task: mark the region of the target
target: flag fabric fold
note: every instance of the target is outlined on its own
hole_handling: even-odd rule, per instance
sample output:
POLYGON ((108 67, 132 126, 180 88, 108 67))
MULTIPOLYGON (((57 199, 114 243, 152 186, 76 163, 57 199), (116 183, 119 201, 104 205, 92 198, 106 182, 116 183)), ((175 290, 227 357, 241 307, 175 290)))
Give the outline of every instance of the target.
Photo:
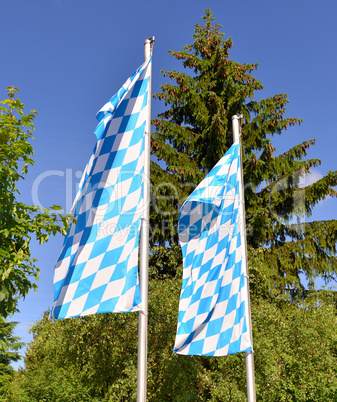
POLYGON ((240 222, 244 217, 240 216, 241 186, 240 146, 238 141, 227 152, 193 192, 183 205, 179 213, 179 238, 183 256, 183 277, 176 338, 174 352, 180 354, 218 356, 253 350, 250 332, 247 328, 248 303, 247 296, 247 281, 242 253, 242 238, 245 234, 241 233, 240 222))
POLYGON ((68 231, 54 273, 54 302, 51 313, 52 320, 106 312, 128 312, 141 310, 141 300, 139 286, 138 259, 139 236, 143 206, 144 136, 148 113, 148 92, 151 57, 130 77, 122 87, 97 114, 98 125, 95 131, 97 141, 92 154, 82 176, 71 212, 76 219, 68 231))

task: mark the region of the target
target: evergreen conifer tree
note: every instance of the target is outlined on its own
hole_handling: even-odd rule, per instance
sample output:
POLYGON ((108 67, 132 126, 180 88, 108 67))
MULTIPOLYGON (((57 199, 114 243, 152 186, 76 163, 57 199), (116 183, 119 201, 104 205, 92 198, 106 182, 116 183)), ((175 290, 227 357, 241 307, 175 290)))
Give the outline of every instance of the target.
POLYGON ((286 94, 280 94, 258 101, 254 100, 254 93, 263 89, 262 83, 251 75, 258 65, 235 62, 229 58, 229 51, 232 46, 232 38, 225 39, 220 30, 221 26, 215 24, 211 9, 206 9, 203 25, 196 24, 193 44, 185 46, 182 51, 170 51, 171 55, 182 62, 185 71, 165 71, 163 76, 170 77, 170 82, 161 86, 162 92, 153 96, 163 101, 167 109, 153 121, 157 131, 152 134, 152 151, 158 162, 152 162, 151 171, 153 187, 151 217, 152 237, 152 265, 157 266, 160 274, 174 274, 173 261, 180 262, 180 252, 177 246, 177 226, 178 210, 185 199, 233 143, 231 115, 243 114, 242 134, 247 237, 248 245, 255 249, 263 247, 264 257, 271 281, 282 291, 286 289, 303 290, 300 274, 305 274, 310 283, 319 275, 330 280, 337 268, 336 252, 337 220, 303 223, 311 216, 313 207, 328 196, 336 196, 337 192, 333 188, 337 183, 337 172, 331 172, 313 184, 300 188, 300 178, 310 174, 310 168, 317 166, 322 162, 318 159, 307 159, 307 150, 316 143, 314 139, 301 143, 278 155, 272 141, 274 135, 279 135, 291 126, 301 123, 301 119, 284 117, 288 98, 286 94))
POLYGON ((0 342, 0 394, 12 378, 15 372, 11 364, 20 360, 21 356, 20 357, 19 351, 24 345, 20 338, 14 335, 14 330, 17 323, 15 322, 7 322, 4 318, 0 317, 0 331, 1 335, 0 342))

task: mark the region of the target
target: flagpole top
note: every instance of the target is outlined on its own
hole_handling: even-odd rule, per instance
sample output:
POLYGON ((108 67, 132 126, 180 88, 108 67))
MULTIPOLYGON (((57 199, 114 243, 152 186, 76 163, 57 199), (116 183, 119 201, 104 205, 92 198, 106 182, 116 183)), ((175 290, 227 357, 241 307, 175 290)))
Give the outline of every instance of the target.
POLYGON ((145 39, 144 44, 145 54, 144 52, 145 60, 147 60, 152 54, 153 50, 153 46, 155 39, 155 38, 153 35, 152 37, 145 39))
POLYGON ((150 43, 150 44, 154 42, 155 41, 155 37, 153 35, 152 37, 145 39, 144 44, 150 43))
POLYGON ((239 142, 240 140, 241 130, 240 125, 240 121, 243 117, 242 113, 237 115, 233 115, 232 117, 232 121, 233 139, 234 143, 239 142))

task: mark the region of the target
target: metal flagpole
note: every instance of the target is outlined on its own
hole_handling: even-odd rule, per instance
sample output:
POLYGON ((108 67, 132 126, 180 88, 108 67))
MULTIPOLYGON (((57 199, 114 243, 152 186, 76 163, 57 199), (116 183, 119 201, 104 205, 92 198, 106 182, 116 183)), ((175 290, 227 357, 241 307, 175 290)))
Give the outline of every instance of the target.
MULTIPOLYGON (((147 388, 147 343, 148 321, 148 275, 149 253, 149 214, 150 192, 150 147, 151 125, 151 70, 150 75, 148 91, 148 114, 147 125, 145 129, 144 160, 144 180, 143 195, 144 205, 142 222, 140 236, 140 267, 139 271, 140 289, 142 304, 142 309, 139 313, 138 330, 138 357, 137 380, 137 402, 146 402, 147 388)), ((144 59, 146 60, 152 55, 152 51, 154 40, 154 36, 145 40, 144 45, 144 59)))
MULTIPOLYGON (((240 129, 239 120, 243 118, 243 115, 233 115, 232 118, 233 138, 235 142, 239 141, 241 149, 241 195, 242 199, 240 205, 240 214, 242 218, 240 222, 242 237, 242 250, 243 261, 247 283, 246 290, 247 288, 247 302, 248 306, 247 313, 247 328, 250 333, 251 339, 252 340, 251 308, 250 305, 249 281, 248 270, 247 245, 246 240, 245 216, 244 193, 243 171, 242 154, 242 146, 240 138, 240 129)), ((247 398, 248 402, 255 402, 256 400, 255 384, 254 363, 254 351, 245 352, 246 372, 247 394, 247 398)))

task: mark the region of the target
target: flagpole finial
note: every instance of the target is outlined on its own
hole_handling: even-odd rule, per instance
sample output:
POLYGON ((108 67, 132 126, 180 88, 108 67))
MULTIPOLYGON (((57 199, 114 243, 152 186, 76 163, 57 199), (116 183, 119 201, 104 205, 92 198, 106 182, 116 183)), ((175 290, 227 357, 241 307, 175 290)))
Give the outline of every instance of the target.
POLYGON ((155 37, 153 36, 151 37, 150 37, 146 39, 145 38, 144 45, 146 49, 147 45, 149 45, 150 49, 150 56, 152 56, 153 47, 155 39, 155 37))
POLYGON ((238 142, 240 138, 241 132, 240 125, 240 121, 243 117, 242 113, 237 115, 233 115, 232 118, 233 139, 234 142, 238 142))
POLYGON ((144 44, 149 43, 153 43, 155 41, 155 37, 153 35, 152 37, 148 37, 150 38, 145 39, 144 44))

